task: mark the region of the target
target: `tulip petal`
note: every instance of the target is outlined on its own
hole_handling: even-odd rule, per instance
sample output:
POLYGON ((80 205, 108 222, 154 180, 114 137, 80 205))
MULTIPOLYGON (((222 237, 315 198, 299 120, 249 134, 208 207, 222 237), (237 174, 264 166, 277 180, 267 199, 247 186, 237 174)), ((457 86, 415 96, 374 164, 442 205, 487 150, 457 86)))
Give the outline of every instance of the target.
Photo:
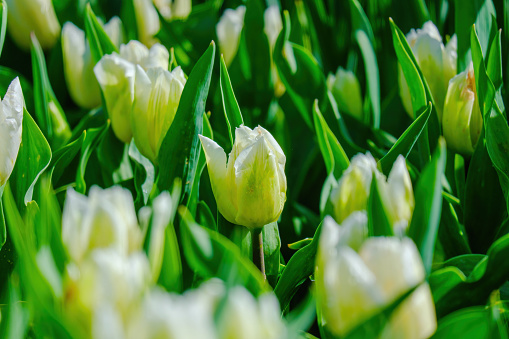
POLYGON ((276 220, 281 213, 284 205, 285 197, 282 192, 279 183, 279 177, 276 157, 270 148, 265 138, 260 137, 256 142, 242 151, 236 159, 234 164, 235 172, 235 183, 237 187, 237 197, 238 209, 236 220, 238 224, 251 228, 258 228, 276 220))
POLYGON ((214 141, 204 136, 200 135, 199 136, 206 158, 209 175, 213 192, 220 212, 230 222, 235 223, 236 210, 231 199, 231 184, 229 180, 227 180, 226 159, 226 155, 222 147, 220 146, 214 141))
POLYGON ((9 86, 5 96, 1 102, 0 113, 0 145, 2 145, 0 148, 0 187, 4 185, 12 173, 19 150, 21 142, 24 99, 19 79, 15 78, 9 86))

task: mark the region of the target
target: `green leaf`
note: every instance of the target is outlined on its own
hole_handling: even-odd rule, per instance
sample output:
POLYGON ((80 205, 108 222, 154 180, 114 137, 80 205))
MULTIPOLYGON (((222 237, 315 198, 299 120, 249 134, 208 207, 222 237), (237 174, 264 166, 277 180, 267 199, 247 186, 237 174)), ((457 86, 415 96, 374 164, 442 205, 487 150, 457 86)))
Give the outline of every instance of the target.
POLYGON ((467 333, 470 338, 490 338, 490 316, 488 310, 482 306, 478 306, 460 310, 445 317, 440 321, 436 332, 432 337, 432 339, 446 339, 456 337, 462 337, 467 333))
POLYGON ((263 244, 264 257, 265 267, 265 272, 268 280, 271 285, 275 286, 279 273, 280 267, 280 254, 281 240, 279 232, 278 223, 273 221, 272 223, 266 225, 262 228, 263 244))
POLYGON ((213 41, 209 47, 193 68, 184 88, 176 114, 174 119, 162 142, 160 150, 160 168, 159 175, 157 179, 157 186, 160 191, 168 189, 177 177, 182 178, 183 186, 183 195, 182 199, 186 202, 193 188, 201 147, 198 134, 202 133, 203 127, 203 114, 205 111, 205 105, 208 94, 214 61, 215 49, 215 45, 213 41))
POLYGON ((110 125, 107 129, 98 146, 97 151, 97 156, 101 164, 100 169, 103 175, 103 179, 106 186, 111 186, 128 180, 133 178, 133 170, 129 159, 129 145, 122 143, 115 135, 110 125))
POLYGON ((42 131, 44 135, 49 141, 53 149, 57 149, 66 143, 71 136, 71 131, 66 118, 65 114, 56 97, 49 81, 44 54, 35 34, 31 35, 32 42, 31 47, 32 65, 34 84, 34 93, 35 115, 42 131))
POLYGON ((415 242, 420 252, 426 272, 430 273, 440 220, 442 204, 442 178, 445 172, 446 158, 446 148, 444 139, 439 139, 439 145, 433 155, 431 162, 423 169, 415 190, 415 207, 410 225, 408 230, 408 234, 415 242))
POLYGON ((253 295, 259 295, 268 290, 268 287, 259 271, 250 260, 242 256, 238 247, 220 234, 198 224, 193 220, 187 209, 179 207, 179 215, 182 217, 180 226, 181 234, 181 241, 185 256, 190 267, 200 276, 204 278, 218 277, 227 282, 232 284, 239 283, 245 286, 253 295))
POLYGON ((391 222, 388 216, 384 203, 383 187, 379 187, 384 183, 379 183, 379 179, 373 174, 368 202, 367 213, 368 211, 368 232, 369 236, 390 236, 394 235, 391 222))
POLYGON ((452 204, 444 199, 442 207, 441 219, 438 236, 442 245, 447 258, 465 254, 470 254, 471 252, 465 230, 458 219, 457 214, 452 204))
POLYGON ((475 82, 481 113, 485 116, 491 109, 495 96, 495 87, 489 78, 486 69, 480 42, 476 30, 475 26, 472 26, 471 31, 471 48, 472 60, 474 68, 475 78, 475 82))
POLYGON ((421 134, 426 127, 432 110, 431 104, 428 104, 426 110, 421 114, 419 114, 417 118, 405 131, 391 148, 387 154, 378 162, 384 174, 388 175, 395 161, 400 154, 407 158, 421 134))
POLYGON ((344 170, 348 168, 349 164, 349 160, 343 149, 327 124, 319 109, 318 101, 316 99, 313 108, 313 119, 319 146, 326 165, 327 173, 334 173, 334 178, 339 178, 344 170))
POLYGON ((313 274, 315 265, 315 258, 317 251, 318 243, 321 230, 321 223, 316 230, 312 242, 302 248, 293 255, 288 262, 274 290, 274 292, 278 298, 281 306, 281 309, 284 310, 288 307, 290 302, 298 287, 303 281, 313 274))
POLYGON ((7 20, 8 8, 7 4, 5 0, 1 0, 0 3, 0 13, 1 19, 0 28, 0 56, 1 54, 3 49, 5 38, 6 31, 7 27, 7 20))
POLYGON ((50 147, 39 128, 25 108, 23 113, 22 134, 22 140, 15 165, 10 180, 14 196, 20 210, 29 203, 32 199, 34 188, 39 177, 49 165, 52 156, 50 147))
POLYGON ((136 206, 142 206, 147 204, 148 200, 154 184, 155 176, 155 170, 154 166, 150 160, 142 155, 137 148, 133 140, 129 147, 129 155, 130 159, 134 162, 134 180, 135 188, 137 193, 137 197, 135 203, 136 206))
POLYGON ((69 143, 65 146, 54 152, 49 168, 50 176, 54 183, 58 182, 61 176, 66 170, 68 166, 78 153, 80 150, 85 139, 85 132, 83 132, 79 138, 69 143))
POLYGON ((97 63, 104 55, 113 53, 114 52, 118 52, 118 50, 104 30, 103 26, 100 24, 91 7, 90 4, 87 4, 85 15, 85 28, 86 36, 88 40, 90 46, 90 50, 94 60, 97 63))
POLYGON ((491 80, 497 91, 502 85, 503 80, 502 63, 502 56, 501 35, 501 31, 499 30, 491 44, 491 47, 489 51, 487 63, 487 75, 491 80))
POLYGON ((227 68, 224 61, 223 55, 221 55, 220 66, 220 83, 223 106, 223 108, 228 128, 229 135, 232 147, 233 147, 235 136, 235 128, 240 127, 240 125, 244 124, 243 118, 232 88, 227 68))

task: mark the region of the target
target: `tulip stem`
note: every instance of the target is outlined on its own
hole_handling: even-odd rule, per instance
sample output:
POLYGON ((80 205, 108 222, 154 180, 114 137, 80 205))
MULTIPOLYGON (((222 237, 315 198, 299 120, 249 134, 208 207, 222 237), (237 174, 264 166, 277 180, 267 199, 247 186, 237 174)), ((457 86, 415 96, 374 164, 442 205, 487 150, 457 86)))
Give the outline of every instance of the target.
POLYGON ((265 280, 266 280, 263 245, 263 239, 262 228, 258 228, 260 229, 255 229, 251 230, 252 241, 253 257, 253 263, 258 267, 262 274, 265 280))

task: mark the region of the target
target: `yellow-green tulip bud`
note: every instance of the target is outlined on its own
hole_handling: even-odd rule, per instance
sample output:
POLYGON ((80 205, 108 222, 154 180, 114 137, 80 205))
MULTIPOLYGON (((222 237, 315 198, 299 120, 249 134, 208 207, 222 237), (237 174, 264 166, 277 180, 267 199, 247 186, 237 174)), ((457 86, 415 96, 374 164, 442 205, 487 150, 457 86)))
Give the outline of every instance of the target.
POLYGON ((71 189, 68 190, 62 217, 62 239, 68 250, 71 258, 78 263, 88 256, 91 251, 98 248, 110 248, 125 256, 131 252, 141 248, 142 234, 138 224, 132 196, 129 190, 118 187, 103 189, 93 185, 87 198, 71 189))
POLYGON ((411 180, 406 165, 405 160, 403 156, 399 156, 395 162, 387 180, 383 174, 377 169, 377 165, 375 160, 369 153, 365 154, 359 154, 353 157, 350 165, 339 180, 337 186, 331 191, 330 200, 333 207, 334 217, 337 222, 341 223, 351 214, 356 211, 366 211, 368 202, 373 175, 375 175, 379 184, 378 188, 388 217, 395 233, 403 235, 407 228, 411 218, 415 204, 411 180))
POLYGON ((174 119, 179 103, 180 97, 184 88, 186 81, 183 71, 179 66, 171 71, 161 68, 151 68, 146 72, 139 66, 137 66, 135 78, 134 101, 131 117, 132 128, 134 140, 137 147, 141 153, 155 164, 157 164, 158 155, 161 144, 174 119))
POLYGON ((116 53, 103 56, 94 68, 94 72, 101 88, 106 102, 106 106, 111 122, 112 128, 117 138, 126 143, 130 142, 132 138, 131 118, 131 114, 134 97, 134 90, 136 67, 136 63, 146 70, 153 67, 161 67, 167 70, 169 62, 169 53, 162 45, 156 44, 149 49, 137 41, 131 41, 126 45, 121 45, 120 50, 120 56, 116 53))
POLYGON ((135 20, 137 25, 138 35, 138 39, 144 44, 149 47, 160 41, 154 36, 159 32, 160 28, 160 21, 155 7, 151 0, 133 0, 133 3, 135 15, 135 20))
MULTIPOLYGON (((74 102, 79 106, 86 109, 90 109, 99 106, 101 102, 100 90, 95 76, 93 70, 95 64, 91 54, 89 44, 85 36, 85 32, 70 22, 66 22, 63 27, 61 36, 63 57, 64 73, 69 93, 74 102)), ((120 46, 122 39, 122 23, 118 17, 113 17, 109 22, 104 25, 104 29, 112 41, 117 47, 120 46)))
POLYGON ((447 146, 456 152, 466 155, 471 155, 474 151, 476 145, 481 133, 483 122, 478 100, 475 84, 475 79, 473 67, 471 63, 469 68, 456 76, 450 80, 444 107, 443 118, 443 134, 447 142, 447 146))
POLYGON ((7 22, 8 30, 12 38, 17 45, 25 50, 29 50, 31 45, 31 41, 30 32, 34 32, 43 49, 49 49, 55 44, 60 34, 61 28, 53 7, 52 0, 7 0, 8 10, 8 17, 7 22))
MULTIPOLYGON (((429 86, 440 121, 441 121, 442 114, 448 83, 451 78, 456 75, 457 45, 457 40, 455 34, 449 41, 445 47, 439 32, 435 25, 430 20, 423 25, 422 29, 412 30, 408 33, 406 37, 419 66, 429 86)), ((409 89, 401 69, 399 70, 400 94, 405 109, 410 116, 413 117, 413 112, 409 89)))
POLYGON ((0 189, 4 186, 12 173, 21 143, 22 135, 23 108, 25 104, 23 95, 19 79, 15 78, 11 83, 8 88, 4 98, 0 103, 0 185, 0 189))
POLYGON ((226 65, 229 66, 237 53, 240 41, 241 32, 244 24, 244 17, 246 9, 245 5, 240 5, 235 10, 231 9, 226 9, 220 19, 216 26, 216 32, 218 39, 220 51, 223 55, 226 65))
POLYGON ((339 67, 335 75, 329 74, 327 81, 327 86, 333 95, 338 105, 339 110, 361 120, 363 119, 363 105, 360 85, 356 76, 352 71, 343 69, 342 67, 339 67))
POLYGON ((252 130, 244 125, 236 129, 234 145, 227 164, 225 151, 215 142, 206 137, 199 135, 205 153, 213 192, 220 212, 226 219, 232 223, 245 226, 252 229, 261 227, 278 219, 283 209, 286 198, 286 191, 287 185, 284 170, 286 158, 280 146, 270 133, 263 128, 259 126, 252 130))
POLYGON ((154 5, 155 5, 161 14, 166 20, 179 19, 186 19, 191 12, 192 8, 192 0, 153 0, 154 5))
MULTIPOLYGON (((359 245, 359 240, 366 237, 368 220, 365 212, 355 212, 346 219, 340 227, 330 217, 324 220, 320 237, 315 272, 318 305, 322 315, 321 323, 333 334, 342 337, 409 290, 424 281, 425 275, 424 268, 418 250, 410 238, 386 237, 369 238, 359 245)), ((423 283, 396 309, 382 331, 381 338, 428 338, 436 329, 436 316, 430 289, 428 283, 423 283)))

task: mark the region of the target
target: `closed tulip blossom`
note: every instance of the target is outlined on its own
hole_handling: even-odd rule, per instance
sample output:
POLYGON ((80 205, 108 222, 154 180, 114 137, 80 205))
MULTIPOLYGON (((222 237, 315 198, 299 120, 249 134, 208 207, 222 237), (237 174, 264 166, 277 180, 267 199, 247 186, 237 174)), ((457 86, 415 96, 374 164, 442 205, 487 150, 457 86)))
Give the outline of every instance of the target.
POLYGON ((145 70, 155 67, 160 67, 164 69, 168 69, 169 63, 169 53, 167 49, 160 44, 156 44, 149 49, 137 41, 131 41, 126 45, 121 45, 120 50, 120 54, 115 53, 103 56, 94 68, 94 72, 98 81, 104 96, 108 113, 111 120, 112 128, 117 138, 127 144, 131 141, 133 133, 131 126, 131 114, 134 97, 134 92, 136 65, 140 65, 145 70))
POLYGON ((136 76, 134 94, 134 102, 131 117, 133 135, 136 145, 141 153, 155 164, 158 163, 158 155, 161 144, 174 119, 186 81, 184 73, 180 67, 175 68, 171 72, 162 68, 152 68, 145 72, 143 68, 138 65, 136 68, 136 76))
POLYGON ((282 212, 286 197, 287 184, 284 169, 286 158, 278 143, 268 131, 259 126, 252 130, 244 125, 235 130, 235 141, 227 162, 225 152, 217 143, 210 139, 200 135, 200 139, 206 156, 207 164, 213 192, 220 212, 229 221, 235 224, 242 225, 252 229, 260 228, 269 223, 277 220, 282 212))
MULTIPOLYGON (((90 109, 99 106, 101 103, 100 89, 93 70, 95 64, 90 49, 89 43, 85 36, 85 32, 70 22, 66 22, 63 27, 62 32, 62 45, 64 72, 65 77, 70 96, 77 105, 83 108, 90 109)), ((104 25, 104 29, 112 41, 117 47, 120 46, 122 39, 122 23, 118 17, 113 17, 109 22, 104 25)))
POLYGON ((218 39, 220 51, 223 55, 226 65, 229 66, 237 53, 240 41, 241 34, 244 23, 244 17, 246 8, 243 4, 235 9, 226 9, 216 26, 216 32, 218 39))
POLYGON ((170 21, 174 19, 186 19, 191 12, 192 8, 192 0, 153 0, 154 4, 161 14, 166 20, 170 21))
POLYGON ((23 95, 19 79, 15 78, 9 86, 4 98, 0 103, 0 145, 2 145, 0 148, 0 191, 9 178, 13 170, 18 154, 22 137, 23 108, 25 104, 23 95))
POLYGON ((317 303, 322 315, 321 320, 323 326, 335 336, 342 337, 396 300, 412 288, 419 285, 394 311, 381 331, 380 338, 428 338, 435 332, 437 324, 434 305, 429 285, 424 281, 425 273, 419 252, 411 239, 395 237, 377 237, 367 238, 367 216, 365 212, 354 212, 340 225, 336 224, 332 218, 328 217, 324 220, 320 237, 315 272, 317 295, 317 303))
MULTIPOLYGON (((436 27, 430 20, 423 25, 422 29, 412 30, 407 34, 406 38, 410 46, 418 64, 428 84, 433 98, 440 122, 449 80, 456 75, 457 71, 456 65, 457 55, 457 37, 454 35, 445 46, 436 27)), ((401 68, 399 72, 400 91, 400 95, 405 109, 410 116, 415 118, 414 116, 408 85, 401 68)))
POLYGON ((340 223, 355 211, 363 211, 367 210, 373 176, 376 177, 379 183, 379 191, 388 217, 394 230, 397 234, 401 234, 405 232, 410 222, 415 204, 412 185, 404 157, 400 155, 396 160, 387 179, 377 168, 376 160, 368 153, 366 154, 358 154, 352 158, 350 165, 343 173, 336 186, 332 190, 330 196, 330 201, 333 208, 333 215, 336 221, 340 223))
POLYGON ((31 40, 30 33, 34 32, 42 48, 47 49, 51 48, 56 42, 60 34, 61 27, 57 17, 51 0, 7 0, 8 10, 8 14, 7 23, 8 31, 16 44, 23 49, 29 50, 31 45, 31 40))
POLYGON ((442 122, 443 132, 448 147, 456 152, 466 155, 472 155, 481 133, 483 125, 483 120, 479 105, 475 83, 475 78, 473 66, 471 63, 468 68, 450 80, 445 103, 442 122))
POLYGON ((360 120, 363 120, 363 104, 361 90, 359 82, 356 76, 352 71, 343 69, 342 67, 339 67, 335 75, 329 74, 327 81, 327 86, 333 95, 338 105, 339 110, 343 113, 346 113, 360 120))

